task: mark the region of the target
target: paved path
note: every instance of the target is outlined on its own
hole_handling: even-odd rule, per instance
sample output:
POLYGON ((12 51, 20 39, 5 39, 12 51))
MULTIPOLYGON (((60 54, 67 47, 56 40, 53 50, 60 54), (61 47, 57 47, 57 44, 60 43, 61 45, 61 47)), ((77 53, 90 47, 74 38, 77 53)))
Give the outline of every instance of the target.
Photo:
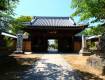
POLYGON ((62 55, 58 54, 46 54, 41 58, 42 59, 36 62, 38 63, 33 64, 32 68, 27 71, 24 72, 22 80, 80 80, 75 72, 76 71, 73 71, 71 66, 62 58, 62 55))

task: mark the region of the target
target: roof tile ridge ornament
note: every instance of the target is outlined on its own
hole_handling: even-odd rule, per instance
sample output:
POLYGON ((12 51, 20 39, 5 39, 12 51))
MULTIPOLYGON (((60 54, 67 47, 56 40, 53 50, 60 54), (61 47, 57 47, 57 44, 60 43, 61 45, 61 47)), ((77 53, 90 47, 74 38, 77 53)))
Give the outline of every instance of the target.
POLYGON ((36 15, 35 17, 34 15, 30 23, 31 25, 34 24, 37 19, 36 15))
POLYGON ((70 15, 69 20, 71 19, 73 23, 73 25, 76 25, 76 23, 73 18, 73 16, 72 18, 70 15))

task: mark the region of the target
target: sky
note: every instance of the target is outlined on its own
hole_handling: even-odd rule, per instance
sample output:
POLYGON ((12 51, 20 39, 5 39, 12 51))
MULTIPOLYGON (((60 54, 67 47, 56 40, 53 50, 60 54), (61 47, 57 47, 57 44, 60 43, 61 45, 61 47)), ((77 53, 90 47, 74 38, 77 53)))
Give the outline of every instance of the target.
MULTIPOLYGON (((20 0, 19 4, 18 4, 16 9, 15 10, 16 16, 14 17, 18 17, 23 15, 26 16, 54 16, 54 17, 58 16, 62 17, 60 16, 65 17, 69 17, 75 10, 71 8, 71 0, 20 0)), ((80 17, 74 17, 74 20, 77 24, 80 23, 80 17)), ((88 22, 84 22, 82 23, 86 23, 88 22)))
POLYGON ((16 16, 17 17, 22 15, 29 16, 62 16, 67 17, 71 15, 74 11, 74 10, 70 8, 71 0, 20 0, 19 5, 18 3, 16 10, 15 8, 16 16))

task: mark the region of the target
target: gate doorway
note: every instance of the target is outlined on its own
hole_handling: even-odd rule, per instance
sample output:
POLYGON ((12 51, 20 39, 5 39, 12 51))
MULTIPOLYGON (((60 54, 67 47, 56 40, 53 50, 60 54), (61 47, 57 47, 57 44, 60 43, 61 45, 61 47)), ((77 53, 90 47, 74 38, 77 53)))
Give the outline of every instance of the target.
POLYGON ((56 39, 48 39, 48 47, 47 51, 50 52, 58 52, 58 40, 56 39))
POLYGON ((26 42, 28 41, 30 42, 30 46, 29 47, 27 42, 27 45, 23 45, 26 46, 31 49, 30 50, 30 51, 35 52, 48 52, 49 50, 58 51, 60 53, 72 53, 76 51, 77 52, 79 52, 81 48, 81 36, 74 36, 79 33, 87 27, 89 26, 87 25, 76 25, 76 24, 73 19, 72 19, 69 17, 48 17, 34 16, 32 21, 30 22, 23 23, 25 24, 23 25, 28 27, 23 28, 24 31, 29 33, 30 35, 28 39, 27 38, 26 42), (52 47, 52 48, 51 50, 50 44, 47 43, 55 42, 50 40, 56 40, 57 38, 58 45, 57 43, 57 48, 52 47))

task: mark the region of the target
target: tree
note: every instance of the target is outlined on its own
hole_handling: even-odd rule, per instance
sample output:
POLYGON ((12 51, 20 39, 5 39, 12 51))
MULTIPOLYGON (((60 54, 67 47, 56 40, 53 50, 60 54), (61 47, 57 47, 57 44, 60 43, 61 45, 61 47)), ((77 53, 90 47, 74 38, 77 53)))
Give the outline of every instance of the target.
POLYGON ((83 33, 83 34, 90 35, 97 35, 101 34, 105 32, 104 25, 105 27, 105 0, 72 0, 72 4, 71 7, 75 9, 75 12, 71 15, 74 16, 80 16, 80 21, 89 21, 87 22, 91 24, 92 23, 97 23, 98 21, 99 25, 97 26, 90 26, 94 28, 86 29, 83 33))
POLYGON ((13 19, 12 15, 15 15, 14 10, 16 6, 16 4, 20 1, 18 0, 0 0, 0 30, 3 31, 8 31, 9 25, 10 23, 13 19))
POLYGON ((11 32, 15 34, 20 30, 25 27, 27 27, 23 25, 23 22, 29 22, 33 19, 32 18, 31 16, 21 16, 15 19, 15 20, 11 22, 11 26, 9 30, 11 30, 11 32))
POLYGON ((101 23, 100 26, 91 28, 91 29, 86 32, 86 33, 97 34, 97 33, 100 34, 101 32, 102 36, 101 35, 100 40, 99 45, 101 53, 100 51, 101 55, 102 55, 100 56, 105 58, 105 0, 72 0, 72 8, 75 8, 75 12, 71 15, 74 16, 80 16, 81 20, 81 21, 88 20, 92 19, 91 23, 92 21, 93 23, 97 22, 101 23))
MULTIPOLYGON (((17 31, 18 31, 25 27, 25 26, 22 25, 23 22, 28 22, 32 20, 33 19, 29 16, 21 16, 17 18, 12 21, 11 22, 9 25, 8 31, 11 31, 12 33, 12 34, 16 35, 17 31)), ((4 39, 5 43, 5 47, 9 48, 13 48, 14 47, 13 44, 14 46, 13 40, 9 37, 5 36, 4 39)))
POLYGON ((0 0, 0 6, 1 14, 3 12, 4 13, 13 14, 15 12, 13 12, 16 7, 16 4, 20 1, 18 0, 0 0))
POLYGON ((82 32, 82 34, 89 36, 87 35, 89 35, 93 36, 91 35, 101 35, 105 32, 105 28, 104 27, 96 26, 97 27, 92 27, 87 29, 82 32))
POLYGON ((92 18, 95 18, 91 20, 93 21, 90 22, 100 22, 104 24, 105 22, 105 0, 72 0, 72 6, 71 7, 75 9, 75 12, 71 15, 74 16, 80 16, 81 21, 88 20, 92 18))

